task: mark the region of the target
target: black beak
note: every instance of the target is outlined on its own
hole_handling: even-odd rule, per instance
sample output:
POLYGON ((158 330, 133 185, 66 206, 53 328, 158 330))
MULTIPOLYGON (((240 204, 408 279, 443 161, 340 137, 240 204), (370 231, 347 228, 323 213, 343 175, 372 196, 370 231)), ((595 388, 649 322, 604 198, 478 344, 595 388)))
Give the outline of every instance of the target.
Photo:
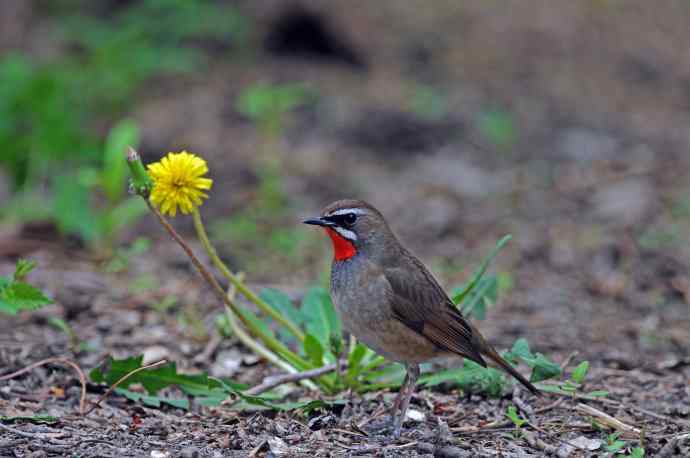
POLYGON ((311 219, 304 220, 303 223, 306 224, 328 227, 333 226, 333 223, 323 218, 309 218, 311 219))

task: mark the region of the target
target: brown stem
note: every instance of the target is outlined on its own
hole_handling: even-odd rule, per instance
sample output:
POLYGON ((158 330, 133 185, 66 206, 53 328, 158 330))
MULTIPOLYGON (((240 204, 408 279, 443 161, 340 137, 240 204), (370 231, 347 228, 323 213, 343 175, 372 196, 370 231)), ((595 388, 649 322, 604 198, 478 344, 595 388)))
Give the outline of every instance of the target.
POLYGON ((84 415, 86 399, 86 378, 84 372, 77 363, 69 359, 56 357, 58 358, 49 358, 39 361, 12 373, 0 377, 0 381, 10 379, 32 370, 42 365, 54 363, 60 363, 68 365, 74 369, 78 374, 81 386, 81 393, 79 407, 79 411, 81 415, 84 415))

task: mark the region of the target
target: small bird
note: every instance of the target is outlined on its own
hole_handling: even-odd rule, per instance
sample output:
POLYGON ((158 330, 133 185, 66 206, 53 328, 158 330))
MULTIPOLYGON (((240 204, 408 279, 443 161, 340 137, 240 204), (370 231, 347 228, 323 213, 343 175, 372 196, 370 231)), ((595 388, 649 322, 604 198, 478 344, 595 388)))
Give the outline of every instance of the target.
POLYGON ((348 199, 334 202, 324 208, 319 217, 307 219, 304 223, 323 227, 332 241, 334 252, 331 273, 331 296, 344 329, 380 355, 406 366, 406 377, 393 406, 393 436, 399 437, 413 391, 420 372, 419 364, 442 356, 459 355, 486 367, 485 355, 515 378, 535 395, 540 395, 539 390, 501 357, 472 323, 465 319, 423 263, 402 246, 379 211, 365 201, 348 199))

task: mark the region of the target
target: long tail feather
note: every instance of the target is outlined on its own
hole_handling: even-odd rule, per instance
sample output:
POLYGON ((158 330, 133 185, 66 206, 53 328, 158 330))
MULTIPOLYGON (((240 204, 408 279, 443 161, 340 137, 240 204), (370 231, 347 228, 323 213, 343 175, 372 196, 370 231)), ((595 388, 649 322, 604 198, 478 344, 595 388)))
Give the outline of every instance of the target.
POLYGON ((499 365, 503 369, 516 379, 532 393, 537 396, 541 396, 541 392, 529 381, 522 375, 509 363, 502 358, 493 348, 486 344, 481 352, 499 365))

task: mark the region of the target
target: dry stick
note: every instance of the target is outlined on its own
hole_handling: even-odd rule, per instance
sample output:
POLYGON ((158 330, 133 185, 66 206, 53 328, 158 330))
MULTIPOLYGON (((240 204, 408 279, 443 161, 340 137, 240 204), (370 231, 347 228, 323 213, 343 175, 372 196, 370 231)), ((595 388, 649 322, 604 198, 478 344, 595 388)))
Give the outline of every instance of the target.
POLYGON ((66 358, 61 358, 48 358, 37 362, 15 372, 0 377, 0 381, 7 380, 28 372, 42 365, 54 363, 60 363, 68 365, 74 369, 78 374, 81 386, 81 393, 79 407, 79 411, 80 415, 84 415, 86 399, 86 378, 84 372, 76 362, 66 358))
MULTIPOLYGON (((236 317, 246 325, 243 317, 237 311, 234 304, 230 299, 217 281, 203 265, 199 260, 185 241, 147 198, 143 198, 150 210, 157 218, 159 222, 176 242, 180 245, 202 276, 212 288, 216 294, 222 301, 228 310, 232 312, 233 318, 236 317)), ((249 336, 240 326, 236 326, 234 330, 242 342, 258 354, 277 366, 289 372, 298 372, 294 367, 278 358, 275 354, 249 336)), ((316 385, 311 384, 310 389, 316 389, 316 385)), ((229 319, 231 314, 227 314, 229 319)))
POLYGON ((579 402, 575 407, 575 410, 579 412, 596 418, 602 423, 622 432, 629 432, 637 435, 641 434, 641 430, 625 423, 591 406, 579 402))
POLYGON ((45 439, 55 445, 67 446, 71 444, 61 442, 49 437, 44 435, 50 433, 30 433, 13 428, 3 424, 4 423, 0 422, 0 429, 19 436, 22 437, 34 440, 38 439, 41 440, 45 439))
POLYGON ((84 415, 86 416, 98 407, 102 401, 106 399, 112 392, 118 386, 127 379, 133 375, 143 370, 149 369, 167 363, 167 360, 164 359, 159 361, 137 368, 131 371, 124 375, 119 379, 112 385, 99 398, 89 409, 84 415))
MULTIPOLYGON (((265 377, 261 384, 255 386, 245 392, 246 395, 256 396, 280 385, 284 384, 318 377, 335 370, 337 366, 333 363, 322 367, 297 373, 291 373, 265 377)), ((346 367, 346 363, 341 363, 342 368, 346 367)))

